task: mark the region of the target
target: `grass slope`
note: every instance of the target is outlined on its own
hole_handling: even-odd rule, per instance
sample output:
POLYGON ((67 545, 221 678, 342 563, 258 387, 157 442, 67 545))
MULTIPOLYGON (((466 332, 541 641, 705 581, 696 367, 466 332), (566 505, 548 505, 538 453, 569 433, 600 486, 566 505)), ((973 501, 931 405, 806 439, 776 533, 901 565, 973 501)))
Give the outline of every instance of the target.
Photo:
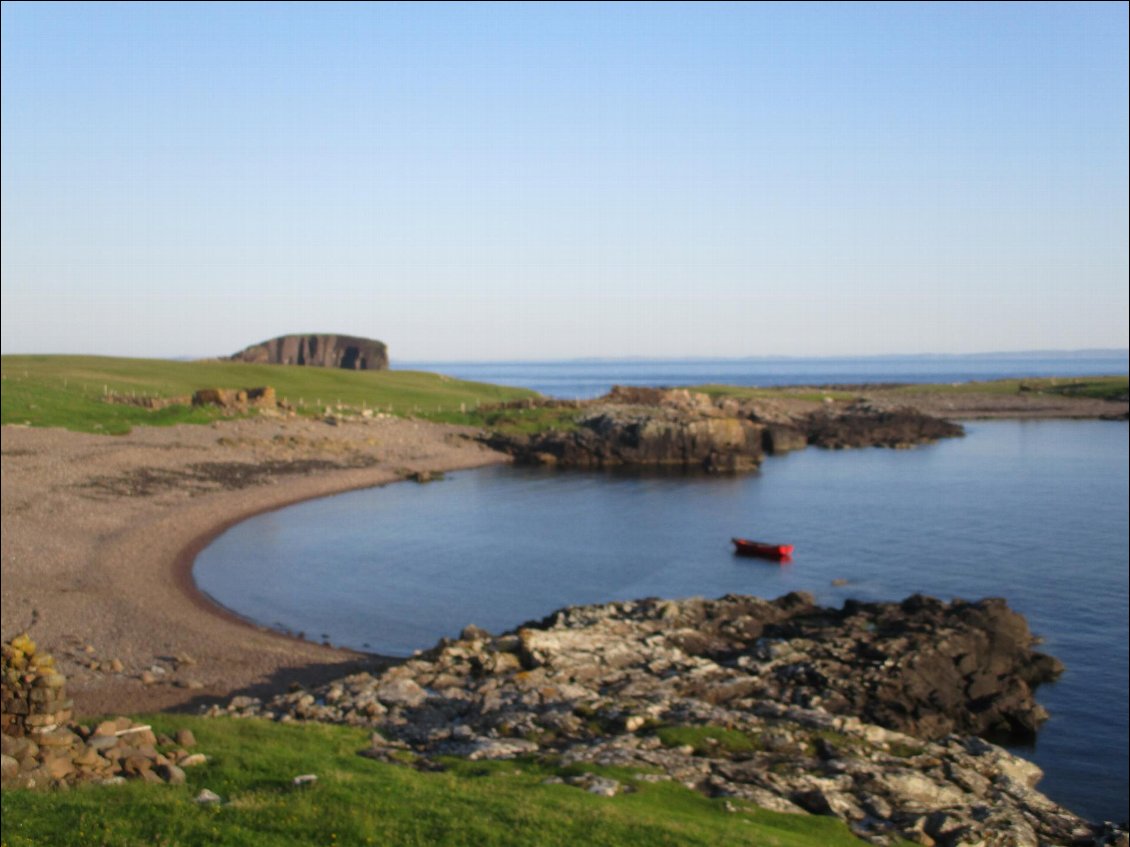
POLYGON ((327 406, 367 409, 443 420, 468 415, 476 406, 535 396, 531 391, 453 379, 442 375, 410 371, 362 371, 210 361, 191 362, 82 356, 5 356, 0 359, 3 391, 0 406, 0 423, 62 427, 85 432, 125 433, 133 426, 208 422, 219 416, 218 410, 174 406, 158 411, 106 402, 106 394, 170 397, 190 394, 199 388, 242 388, 268 385, 301 413, 318 414, 327 406))
MULTIPOLYGON (((576 411, 565 409, 478 409, 482 406, 536 397, 533 391, 459 380, 438 374, 410 371, 356 371, 213 361, 189 362, 85 356, 35 356, 0 357, 1 400, 0 423, 63 427, 79 431, 120 434, 135 426, 210 422, 221 415, 220 410, 179 405, 153 411, 137 406, 106 402, 107 394, 164 397, 187 395, 200 388, 241 388, 269 385, 300 413, 316 415, 329 406, 359 411, 365 409, 444 422, 466 424, 515 433, 531 433, 549 428, 568 429, 575 426, 576 411)), ((1126 398, 1128 377, 1096 377, 1092 378, 1004 380, 958 384, 921 384, 885 388, 883 392, 924 394, 975 393, 998 395, 1038 392, 1102 399, 1126 398)), ((706 385, 692 388, 716 396, 763 399, 782 396, 819 401, 827 397, 845 401, 856 398, 858 391, 706 385)))
POLYGON ((2 847, 30 845, 249 845, 522 845, 757 845, 781 847, 860 845, 845 826, 832 818, 767 812, 740 801, 730 801, 737 811, 727 811, 723 800, 706 798, 676 783, 638 781, 635 772, 593 769, 633 785, 635 792, 602 798, 568 785, 544 784, 545 777, 581 773, 524 760, 486 763, 451 760, 444 772, 422 772, 357 756, 368 744, 363 730, 329 725, 288 726, 257 720, 191 718, 174 714, 145 717, 158 732, 190 727, 210 762, 187 770, 188 782, 182 787, 134 783, 115 787, 87 786, 67 792, 6 791, 3 795, 2 847), (201 788, 210 788, 225 800, 221 807, 204 807, 192 801, 201 788), (303 772, 318 775, 315 786, 293 790, 289 781, 303 772))

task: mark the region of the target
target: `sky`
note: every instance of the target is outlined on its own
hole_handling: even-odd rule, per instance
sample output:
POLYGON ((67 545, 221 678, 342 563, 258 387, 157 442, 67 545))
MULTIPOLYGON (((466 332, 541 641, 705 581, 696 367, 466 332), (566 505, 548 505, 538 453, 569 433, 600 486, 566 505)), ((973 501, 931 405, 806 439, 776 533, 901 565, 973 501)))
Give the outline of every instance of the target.
POLYGON ((83 353, 149 357, 218 355, 291 332, 338 332, 382 339, 395 360, 455 361, 643 356, 843 356, 1129 346, 1128 4, 143 4, 2 3, 2 174, 0 318, 3 353, 83 353))

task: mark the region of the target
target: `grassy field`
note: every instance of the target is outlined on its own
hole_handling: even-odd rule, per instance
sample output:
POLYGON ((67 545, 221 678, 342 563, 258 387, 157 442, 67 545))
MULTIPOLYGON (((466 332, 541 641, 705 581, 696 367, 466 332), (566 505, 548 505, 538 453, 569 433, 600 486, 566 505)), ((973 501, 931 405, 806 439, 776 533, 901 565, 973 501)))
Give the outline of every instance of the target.
MULTIPOLYGON (((300 414, 318 415, 330 407, 354 413, 369 410, 450 423, 459 423, 513 433, 530 433, 550 428, 565 429, 575 426, 576 411, 565 408, 488 408, 496 404, 537 397, 529 390, 459 380, 437 374, 409 371, 357 371, 211 361, 191 362, 82 356, 3 356, 0 361, 3 388, 0 423, 63 427, 79 431, 120 434, 136 426, 210 422, 223 414, 217 409, 177 405, 158 410, 107 401, 112 398, 185 396, 200 388, 244 388, 269 385, 300 414)), ((880 389, 889 393, 1014 395, 1044 393, 1103 399, 1126 398, 1129 380, 1116 377, 1005 380, 956 384, 919 384, 880 389)), ((859 391, 805 388, 754 388, 704 384, 693 389, 714 396, 765 399, 782 396, 819 402, 826 398, 851 402, 859 391)))
POLYGON ((382 763, 357 755, 369 744, 364 730, 326 725, 289 726, 254 720, 192 718, 178 715, 145 716, 158 732, 191 727, 209 763, 186 771, 189 782, 181 786, 135 784, 113 787, 89 786, 65 792, 4 791, 1 840, 4 847, 28 845, 290 845, 756 845, 767 847, 861 845, 845 826, 831 818, 768 812, 738 800, 711 800, 672 781, 651 783, 638 779, 638 772, 590 769, 629 784, 633 790, 607 799, 568 785, 544 783, 548 777, 582 774, 578 767, 563 769, 526 760, 487 763, 450 760, 442 772, 424 772, 408 767, 382 763), (203 807, 192 800, 203 787, 218 793, 224 804, 203 807), (292 789, 293 776, 313 772, 318 782, 309 788, 292 789))
POLYGON ((928 384, 901 386, 891 390, 902 393, 966 394, 975 393, 997 395, 1020 395, 1028 393, 1060 395, 1112 400, 1126 398, 1130 381, 1126 376, 1103 376, 1099 377, 1059 378, 1027 378, 951 384, 928 384))
POLYGON ((120 434, 134 426, 209 422, 220 415, 219 410, 178 405, 155 411, 127 404, 106 402, 111 397, 176 397, 203 388, 242 388, 271 385, 279 396, 302 414, 320 414, 329 406, 358 411, 367 409, 401 415, 414 415, 430 419, 473 422, 476 406, 536 396, 527 390, 457 380, 437 374, 408 371, 357 371, 211 361, 195 362, 80 356, 4 356, 0 361, 2 384, 1 423, 61 427, 81 431, 120 434))
MULTIPOLYGON (((1125 399, 1130 389, 1130 380, 1126 375, 1070 378, 1030 378, 958 383, 922 383, 894 386, 887 388, 869 389, 867 393, 922 394, 980 394, 997 396, 1039 393, 1110 400, 1125 399)), ((745 399, 767 399, 784 396, 821 402, 826 397, 838 400, 851 401, 860 395, 858 390, 823 390, 806 387, 778 387, 770 388, 717 385, 703 385, 692 388, 715 397, 727 396, 745 399)))

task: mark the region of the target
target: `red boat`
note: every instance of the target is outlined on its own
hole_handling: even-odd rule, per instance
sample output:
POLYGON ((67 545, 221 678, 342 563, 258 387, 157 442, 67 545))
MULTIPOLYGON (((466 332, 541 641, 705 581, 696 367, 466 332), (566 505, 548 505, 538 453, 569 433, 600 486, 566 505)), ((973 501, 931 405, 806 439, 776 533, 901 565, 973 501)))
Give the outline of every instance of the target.
POLYGON ((740 538, 733 538, 732 542, 735 546, 735 552, 740 555, 772 559, 783 561, 789 559, 794 549, 794 545, 771 544, 740 538))

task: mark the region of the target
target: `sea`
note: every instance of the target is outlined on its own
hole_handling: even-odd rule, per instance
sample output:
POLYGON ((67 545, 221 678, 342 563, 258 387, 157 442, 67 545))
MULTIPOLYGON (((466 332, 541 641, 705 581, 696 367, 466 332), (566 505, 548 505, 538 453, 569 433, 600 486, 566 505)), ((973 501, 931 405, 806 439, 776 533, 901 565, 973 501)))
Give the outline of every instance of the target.
MULTIPOLYGON (((1051 717, 1032 746, 1013 749, 1044 768, 1043 792, 1092 820, 1127 820, 1130 789, 1128 597, 1130 454, 1125 421, 968 421, 967 436, 909 450, 805 451, 767 459, 757 474, 715 477, 689 473, 571 472, 504 466, 454 473, 438 484, 385 486, 311 501, 253 518, 229 529, 201 553, 194 568, 198 586, 223 605, 259 623, 362 650, 405 657, 473 623, 499 633, 564 606, 645 597, 719 596, 731 592, 773 597, 795 590, 810 591, 820 603, 838 606, 848 599, 899 600, 917 591, 944 598, 1004 597, 1067 668, 1062 678, 1037 693, 1051 717), (734 557, 728 540, 735 534, 795 545, 794 561, 784 566, 734 557)), ((1054 370, 1042 359, 1023 372, 1015 360, 999 371, 978 359, 958 368, 922 363, 879 368, 873 360, 839 360, 822 372, 808 359, 798 369, 769 371, 736 363, 585 363, 573 374, 563 366, 449 367, 451 375, 530 387, 555 396, 593 396, 613 384, 669 385, 748 381, 739 384, 804 384, 956 381, 1016 376, 1127 373, 1122 362, 1077 359, 1054 370)))
POLYGON ((670 387, 715 384, 762 387, 804 385, 916 383, 953 383, 1010 378, 1124 375, 1130 370, 1130 352, 1123 350, 1097 350, 1068 353, 1038 352, 960 355, 879 356, 848 358, 810 358, 670 359, 464 362, 419 361, 394 363, 394 369, 430 371, 474 381, 529 388, 547 396, 562 399, 588 399, 605 394, 613 385, 670 387))

